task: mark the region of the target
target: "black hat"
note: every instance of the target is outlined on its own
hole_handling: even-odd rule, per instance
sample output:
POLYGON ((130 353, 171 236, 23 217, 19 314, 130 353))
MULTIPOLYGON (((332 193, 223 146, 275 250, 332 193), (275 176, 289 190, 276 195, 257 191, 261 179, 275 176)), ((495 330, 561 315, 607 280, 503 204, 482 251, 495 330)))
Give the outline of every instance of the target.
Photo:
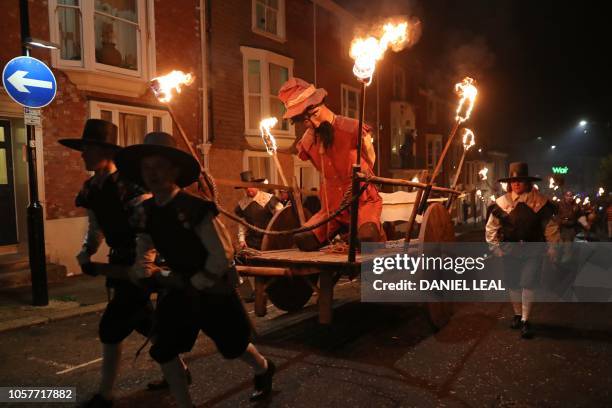
POLYGON ((88 119, 85 124, 81 139, 75 138, 60 139, 58 142, 67 147, 75 150, 82 151, 85 144, 111 148, 119 150, 121 146, 117 145, 118 134, 118 130, 117 126, 110 122, 99 119, 88 119))
MULTIPOLYGON (((264 178, 256 179, 253 178, 253 174, 252 171, 248 170, 249 171, 244 171, 240 173, 240 178, 242 182, 265 183, 268 181, 264 178)), ((245 188, 243 187, 235 187, 235 189, 245 188)))
POLYGON ((175 139, 169 134, 164 132, 152 132, 145 135, 143 143, 129 146, 121 150, 115 157, 115 162, 120 172, 127 178, 139 184, 143 185, 141 173, 141 160, 146 157, 157 155, 164 157, 173 163, 180 171, 176 184, 180 187, 186 187, 194 182, 198 179, 201 170, 200 165, 194 157, 184 151, 177 148, 175 139))
POLYGON ((524 181, 530 182, 537 181, 541 181, 541 178, 530 176, 529 175, 528 167, 527 163, 521 162, 514 162, 509 164, 509 176, 504 178, 499 179, 498 182, 524 181))

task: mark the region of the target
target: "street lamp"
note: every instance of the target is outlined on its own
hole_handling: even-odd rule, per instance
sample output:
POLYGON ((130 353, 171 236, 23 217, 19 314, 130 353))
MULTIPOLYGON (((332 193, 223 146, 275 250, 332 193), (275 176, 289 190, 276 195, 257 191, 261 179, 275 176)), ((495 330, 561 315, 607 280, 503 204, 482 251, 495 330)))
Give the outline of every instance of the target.
POLYGON ((551 145, 550 149, 551 147, 551 150, 555 150, 556 149, 556 145, 551 145))
POLYGON ((586 120, 582 120, 579 122, 579 126, 581 127, 585 127, 588 123, 586 120))
POLYGON ((41 48, 53 50, 58 50, 61 48, 60 45, 52 42, 36 38, 28 37, 23 40, 22 46, 29 49, 34 48, 41 48))

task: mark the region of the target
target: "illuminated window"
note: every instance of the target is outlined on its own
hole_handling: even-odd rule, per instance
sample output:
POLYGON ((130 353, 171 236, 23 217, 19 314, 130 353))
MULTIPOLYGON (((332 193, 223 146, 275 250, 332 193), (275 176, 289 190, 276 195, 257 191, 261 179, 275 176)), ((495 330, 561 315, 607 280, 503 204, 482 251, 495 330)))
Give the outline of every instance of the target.
POLYGON ((163 131, 172 135, 172 122, 168 111, 153 109, 95 101, 90 101, 90 118, 94 118, 106 120, 113 123, 118 126, 118 141, 120 145, 125 146, 142 143, 145 134, 154 131, 163 131))
POLYGON ((257 33, 281 42, 285 40, 285 0, 252 0, 252 30, 257 33))
POLYGON ((53 52, 53 66, 60 68, 72 68, 90 71, 103 71, 143 78, 147 77, 150 50, 154 49, 153 37, 147 29, 147 16, 152 14, 153 0, 49 0, 51 40, 60 44, 62 49, 53 52))

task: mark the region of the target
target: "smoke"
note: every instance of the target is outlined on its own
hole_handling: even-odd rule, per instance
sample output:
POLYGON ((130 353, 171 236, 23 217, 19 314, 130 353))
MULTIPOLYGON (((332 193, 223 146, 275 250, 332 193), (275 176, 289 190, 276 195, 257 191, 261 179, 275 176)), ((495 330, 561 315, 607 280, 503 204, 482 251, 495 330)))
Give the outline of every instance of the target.
POLYGON ((384 26, 388 24, 397 25, 403 23, 407 23, 406 33, 406 37, 405 41, 395 43, 391 45, 391 49, 395 52, 399 52, 405 49, 413 47, 421 38, 422 30, 422 26, 421 22, 418 18, 405 15, 396 15, 396 16, 373 20, 366 23, 362 23, 355 27, 353 38, 364 38, 372 36, 378 39, 381 39, 385 33, 384 30, 384 26))
POLYGON ((495 62, 495 56, 488 46, 485 38, 480 37, 474 37, 471 41, 461 44, 449 52, 448 63, 452 70, 451 75, 456 78, 462 78, 466 76, 470 76, 478 78, 483 76, 488 70, 494 66, 495 62))

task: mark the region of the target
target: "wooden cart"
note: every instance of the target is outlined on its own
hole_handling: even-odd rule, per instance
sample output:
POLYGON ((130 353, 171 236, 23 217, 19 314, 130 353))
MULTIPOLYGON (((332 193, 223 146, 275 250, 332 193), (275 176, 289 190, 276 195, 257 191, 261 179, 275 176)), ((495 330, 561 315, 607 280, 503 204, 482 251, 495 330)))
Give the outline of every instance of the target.
MULTIPOLYGON (((359 274, 363 255, 358 255, 355 263, 349 263, 346 254, 331 253, 323 251, 303 252, 293 247, 293 242, 290 236, 275 237, 267 234, 261 253, 245 258, 244 265, 238 267, 241 276, 255 277, 255 316, 262 316, 266 314, 268 300, 278 308, 290 312, 300 310, 309 300, 313 293, 317 293, 319 320, 320 324, 330 324, 332 320, 332 310, 334 286, 342 276, 355 277, 359 274)), ((453 225, 447 209, 438 202, 427 207, 419 234, 418 242, 450 242, 455 240, 453 225)), ((441 327, 448 321, 451 311, 449 305, 441 303, 427 304, 430 320, 437 327, 441 327)), ((290 228, 298 222, 293 222, 288 210, 283 212, 270 222, 271 227, 277 230, 290 228), (281 223, 279 219, 286 219, 281 223)))

